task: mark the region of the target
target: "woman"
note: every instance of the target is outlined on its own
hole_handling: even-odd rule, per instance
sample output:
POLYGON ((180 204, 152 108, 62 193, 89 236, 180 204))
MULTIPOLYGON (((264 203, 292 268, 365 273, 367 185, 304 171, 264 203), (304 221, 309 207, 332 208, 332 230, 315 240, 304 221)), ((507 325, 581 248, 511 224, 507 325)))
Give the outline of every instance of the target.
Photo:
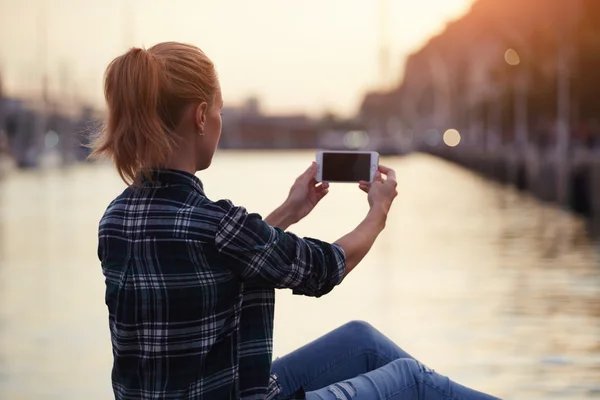
POLYGON ((362 181, 359 186, 367 193, 370 210, 358 227, 332 244, 287 233, 286 228, 304 218, 328 192, 328 184, 316 184, 314 163, 296 180, 285 203, 264 219, 226 200, 212 201, 206 195, 201 181, 193 174, 209 167, 220 137, 222 100, 219 82, 212 63, 198 47, 172 42, 158 44, 148 50, 135 48, 112 61, 105 74, 105 95, 109 111, 104 128, 93 144, 95 158, 110 156, 128 188, 109 205, 99 225, 99 255, 106 280, 106 297, 114 359, 112 382, 116 399, 275 399, 294 398, 321 399, 491 399, 485 395, 460 386, 426 368, 369 325, 354 321, 271 364, 275 288, 292 288, 296 294, 319 297, 329 292, 362 260, 385 225, 387 214, 397 193, 394 170, 381 166, 373 185, 362 181))

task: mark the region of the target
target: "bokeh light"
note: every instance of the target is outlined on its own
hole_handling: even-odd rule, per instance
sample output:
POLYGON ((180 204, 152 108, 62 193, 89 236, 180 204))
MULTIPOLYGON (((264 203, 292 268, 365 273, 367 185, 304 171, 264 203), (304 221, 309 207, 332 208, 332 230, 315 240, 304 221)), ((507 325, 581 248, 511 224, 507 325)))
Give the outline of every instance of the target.
POLYGON ((504 57, 506 62, 510 65, 515 66, 519 64, 520 64, 520 56, 514 49, 510 48, 506 50, 504 57))
POLYGON ((350 131, 345 134, 344 139, 344 143, 347 148, 356 149, 361 149, 367 146, 369 142, 369 137, 367 133, 363 131, 350 131))
POLYGON ((430 129, 425 132, 425 140, 426 144, 432 147, 435 147, 439 145, 442 140, 441 139, 441 134, 435 129, 430 129))
POLYGON ((443 140, 446 145, 450 147, 457 147, 461 140, 461 136, 459 132, 455 129, 449 129, 444 133, 443 138, 443 140))
POLYGON ((44 139, 44 143, 46 148, 53 148, 57 146, 59 142, 59 136, 55 131, 49 130, 45 135, 44 139))

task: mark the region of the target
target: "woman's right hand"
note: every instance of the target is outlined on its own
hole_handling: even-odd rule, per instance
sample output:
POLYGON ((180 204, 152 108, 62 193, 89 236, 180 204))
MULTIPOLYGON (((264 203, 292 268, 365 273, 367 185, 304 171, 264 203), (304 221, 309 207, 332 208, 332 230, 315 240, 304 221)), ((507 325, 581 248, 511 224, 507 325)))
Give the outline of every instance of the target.
POLYGON ((372 183, 361 181, 359 183, 359 188, 368 194, 368 201, 371 208, 378 207, 382 207, 385 212, 389 211, 392 203, 398 193, 396 189, 397 186, 396 175, 394 170, 379 164, 378 170, 376 173, 372 183), (384 180, 382 174, 386 176, 384 180))
POLYGON ((393 201, 397 195, 396 187, 397 185, 395 173, 391 168, 380 165, 372 183, 361 181, 359 183, 360 189, 368 193, 368 201, 371 209, 363 221, 351 232, 334 242, 343 248, 346 258, 346 276, 361 261, 371 248, 377 237, 385 227, 386 223, 387 215, 393 201), (385 175, 385 179, 381 175, 385 175))

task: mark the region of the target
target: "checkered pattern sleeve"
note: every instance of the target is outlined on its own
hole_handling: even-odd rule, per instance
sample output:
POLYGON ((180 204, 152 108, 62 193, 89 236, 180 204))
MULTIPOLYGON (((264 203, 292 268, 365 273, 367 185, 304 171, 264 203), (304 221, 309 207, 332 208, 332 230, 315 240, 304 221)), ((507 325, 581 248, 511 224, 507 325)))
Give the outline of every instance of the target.
POLYGON ((297 294, 319 297, 331 291, 343 279, 345 268, 345 256, 341 246, 310 238, 301 238, 293 234, 267 224, 258 214, 248 213, 244 207, 237 207, 229 202, 225 202, 226 211, 218 226, 215 238, 216 249, 227 259, 226 265, 244 280, 261 282, 276 288, 290 288, 297 294))

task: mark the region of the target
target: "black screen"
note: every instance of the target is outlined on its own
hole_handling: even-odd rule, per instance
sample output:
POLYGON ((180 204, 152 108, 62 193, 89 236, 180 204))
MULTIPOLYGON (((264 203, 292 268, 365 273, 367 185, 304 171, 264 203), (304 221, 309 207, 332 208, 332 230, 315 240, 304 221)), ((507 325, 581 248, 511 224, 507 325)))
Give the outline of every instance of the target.
POLYGON ((322 155, 322 181, 333 181, 356 182, 360 180, 366 181, 370 181, 370 175, 371 153, 332 153, 324 152, 322 155))

